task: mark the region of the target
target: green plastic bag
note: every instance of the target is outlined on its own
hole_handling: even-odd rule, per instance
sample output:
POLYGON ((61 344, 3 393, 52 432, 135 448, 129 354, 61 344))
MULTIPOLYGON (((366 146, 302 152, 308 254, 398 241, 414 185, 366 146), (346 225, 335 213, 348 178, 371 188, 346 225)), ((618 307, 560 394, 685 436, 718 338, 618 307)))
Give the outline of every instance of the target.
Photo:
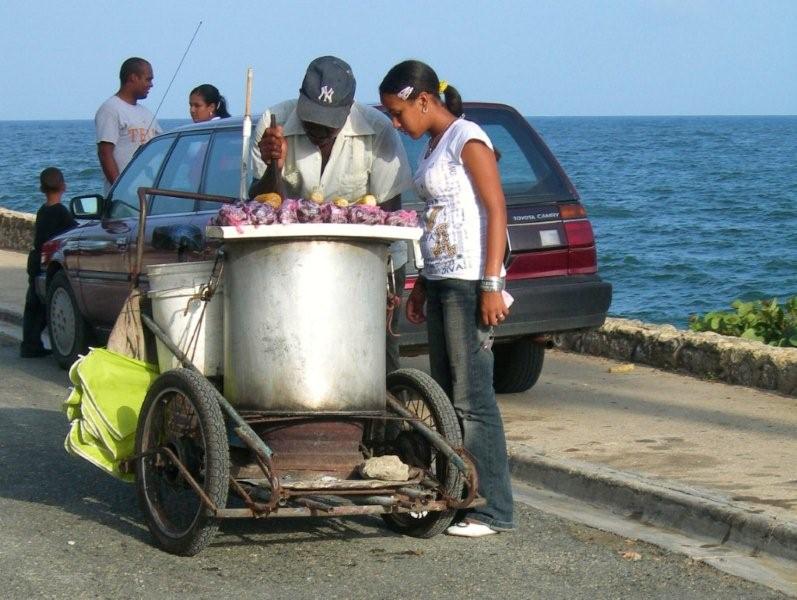
POLYGON ((101 348, 93 348, 88 354, 74 363, 68 374, 74 387, 62 407, 72 425, 64 445, 69 454, 81 457, 110 474, 126 481, 132 481, 134 476, 123 474, 118 470, 120 461, 133 455, 138 417, 149 387, 158 375, 157 367, 101 348))

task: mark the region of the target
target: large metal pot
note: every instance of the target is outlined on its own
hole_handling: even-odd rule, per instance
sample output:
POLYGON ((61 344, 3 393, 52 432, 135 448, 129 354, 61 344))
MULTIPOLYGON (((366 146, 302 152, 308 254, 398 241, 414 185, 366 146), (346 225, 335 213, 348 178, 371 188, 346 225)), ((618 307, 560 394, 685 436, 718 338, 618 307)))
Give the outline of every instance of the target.
POLYGON ((224 341, 225 359, 224 395, 236 407, 278 413, 354 413, 383 411, 385 406, 386 242, 382 240, 284 238, 229 241, 226 245, 224 313, 224 341))

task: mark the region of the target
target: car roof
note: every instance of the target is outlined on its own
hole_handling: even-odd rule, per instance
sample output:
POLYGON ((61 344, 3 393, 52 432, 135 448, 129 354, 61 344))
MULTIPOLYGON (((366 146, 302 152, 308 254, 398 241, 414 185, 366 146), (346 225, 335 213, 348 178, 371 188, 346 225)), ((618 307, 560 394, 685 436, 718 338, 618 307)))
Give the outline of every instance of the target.
MULTIPOLYGON (((524 123, 534 141, 535 145, 548 163, 557 174, 567 192, 568 197, 578 199, 579 195, 569 178, 552 152, 524 116, 511 106, 503 103, 491 102, 463 102, 463 111, 466 116, 470 112, 490 111, 494 113, 506 115, 511 119, 524 123)), ((195 132, 207 132, 236 130, 241 131, 243 127, 244 117, 238 116, 185 125, 160 135, 171 135, 195 132)), ((252 116, 252 125, 256 126, 261 117, 261 113, 252 116)), ((375 108, 384 111, 383 107, 378 104, 370 104, 375 108)))
MULTIPOLYGON (((176 128, 165 133, 172 134, 176 132, 211 131, 219 129, 238 129, 243 127, 244 117, 240 116, 226 118, 184 125, 176 128)), ((469 109, 490 109, 518 113, 515 109, 507 104, 486 102, 463 102, 463 109, 466 114, 469 109)), ((260 120, 260 114, 251 116, 253 126, 260 120)), ((371 104, 374 108, 382 109, 381 105, 377 104, 371 104)))

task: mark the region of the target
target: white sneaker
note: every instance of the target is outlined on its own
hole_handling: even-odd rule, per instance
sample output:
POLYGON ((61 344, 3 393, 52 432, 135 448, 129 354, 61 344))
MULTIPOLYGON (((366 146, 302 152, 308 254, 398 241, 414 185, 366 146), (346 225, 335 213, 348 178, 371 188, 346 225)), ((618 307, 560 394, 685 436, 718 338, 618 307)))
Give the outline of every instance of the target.
POLYGON ((498 532, 487 525, 475 522, 463 521, 450 526, 446 529, 445 533, 449 535, 465 537, 481 537, 493 534, 497 534, 498 532))

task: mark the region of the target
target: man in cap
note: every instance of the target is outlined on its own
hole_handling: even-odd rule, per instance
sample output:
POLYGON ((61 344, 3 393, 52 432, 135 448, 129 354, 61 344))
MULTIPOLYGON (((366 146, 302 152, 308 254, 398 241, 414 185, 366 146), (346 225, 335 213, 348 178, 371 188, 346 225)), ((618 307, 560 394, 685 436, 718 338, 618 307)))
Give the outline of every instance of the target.
MULTIPOLYGON (((297 99, 287 100, 265 111, 256 129, 251 150, 255 181, 250 189, 250 197, 269 191, 261 180, 265 172, 265 161, 276 160, 281 169, 288 196, 294 198, 322 197, 326 201, 341 197, 353 203, 366 195, 372 195, 384 210, 395 210, 401 207, 401 192, 411 186, 411 175, 407 156, 397 132, 392 126, 389 119, 377 109, 354 101, 356 83, 351 68, 345 61, 333 56, 323 56, 312 61, 308 67, 297 99), (269 127, 271 114, 275 114, 277 127, 269 127)), ((403 241, 390 246, 396 277, 397 294, 402 294, 408 251, 403 241)), ((388 336, 387 372, 399 368, 398 344, 394 336, 388 336)), ((397 309, 393 315, 397 321, 397 309)))

